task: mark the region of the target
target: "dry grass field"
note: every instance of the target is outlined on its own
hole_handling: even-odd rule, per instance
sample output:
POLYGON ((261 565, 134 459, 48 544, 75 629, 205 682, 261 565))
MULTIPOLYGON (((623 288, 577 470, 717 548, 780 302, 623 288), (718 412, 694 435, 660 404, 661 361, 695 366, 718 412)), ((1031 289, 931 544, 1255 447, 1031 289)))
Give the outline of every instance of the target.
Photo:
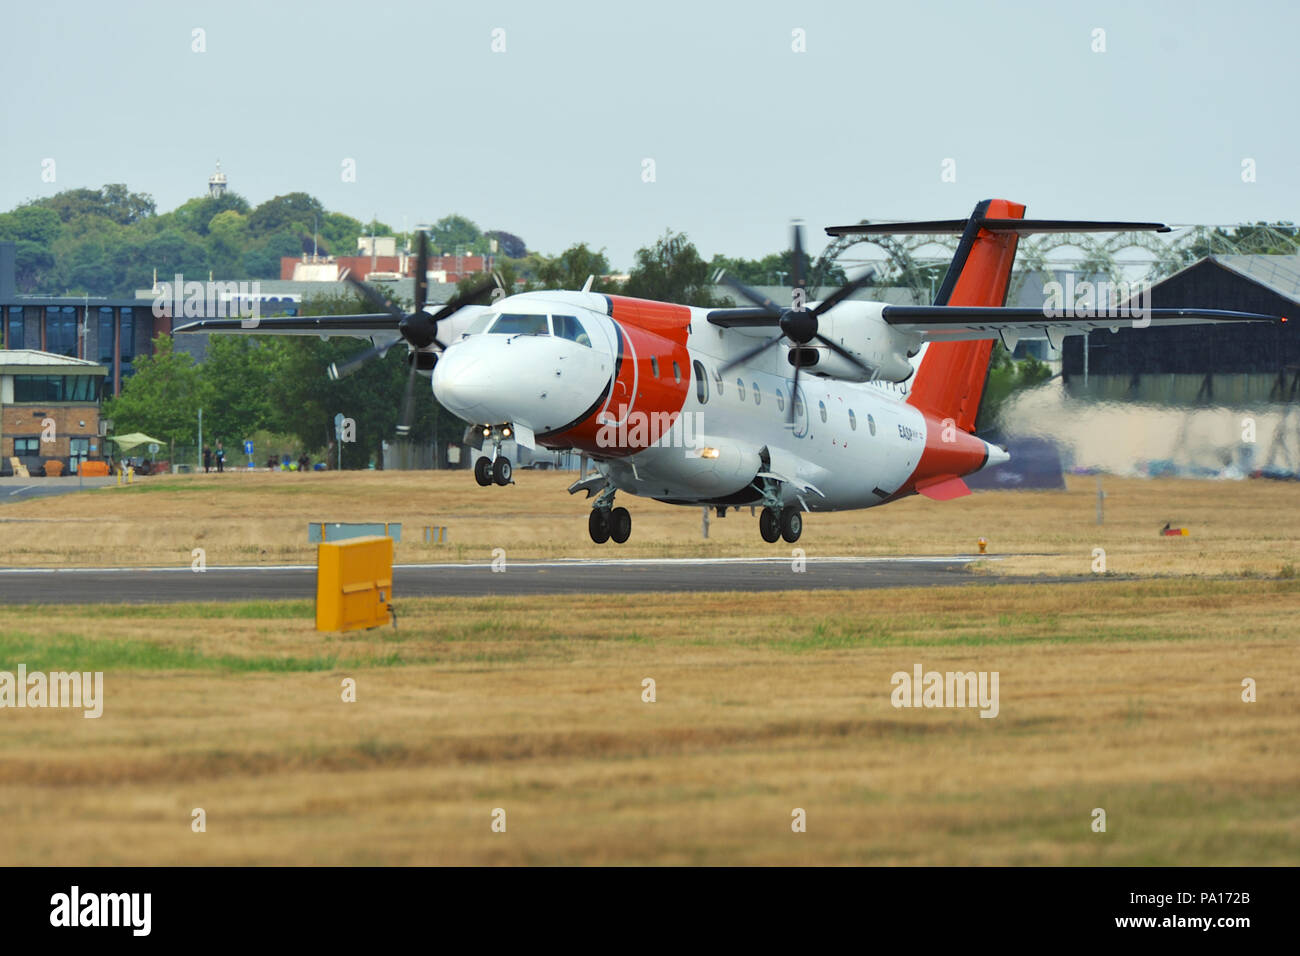
MULTIPOLYGON (((1293 864, 1300 860, 1300 582, 1293 573, 1300 485, 1107 480, 1107 524, 1094 525, 1096 480, 1072 479, 1066 493, 982 493, 943 505, 917 498, 868 512, 810 517, 801 544, 810 554, 968 553, 980 534, 1007 560, 986 563, 988 572, 1079 574, 1079 582, 911 590, 396 600, 401 627, 340 636, 313 631, 311 602, 0 607, 0 669, 104 671, 104 716, 54 709, 0 709, 0 864, 1293 864), (923 670, 998 672, 1000 712, 892 707, 892 673, 923 670), (1090 575, 1092 547, 1105 547, 1111 576, 1090 575), (1167 521, 1190 527, 1190 538, 1162 539, 1155 533, 1167 521), (1242 679, 1257 681, 1258 702, 1242 702, 1242 679), (807 811, 807 833, 791 832, 794 808, 807 811), (1107 811, 1106 833, 1092 832, 1094 808, 1107 811), (207 832, 191 831, 194 808, 206 811, 207 832), (506 832, 491 831, 493 809, 506 811, 506 832), (642 701, 644 679, 655 680, 656 701, 642 701), (356 681, 356 702, 341 699, 346 679, 356 681)), ((313 561, 304 537, 307 520, 401 520, 406 526, 399 561, 480 560, 502 545, 517 559, 595 554, 658 556, 765 554, 747 510, 713 522, 709 541, 699 540, 699 511, 629 500, 637 524, 629 546, 596 548, 585 538, 585 502, 562 493, 570 476, 520 473, 518 487, 479 489, 463 474, 200 475, 0 506, 0 565, 189 564, 191 547, 205 547, 209 564, 313 561), (434 522, 450 528, 450 545, 423 546, 417 529, 434 522)))
MULTIPOLYGON (((209 565, 312 563, 316 555, 305 530, 309 521, 396 521, 404 524, 397 562, 485 560, 494 548, 506 547, 512 560, 581 556, 688 557, 789 553, 789 545, 764 545, 747 508, 711 520, 709 540, 701 540, 701 511, 621 495, 634 518, 633 538, 625 545, 593 545, 586 533, 587 500, 564 492, 574 474, 518 471, 515 486, 479 488, 467 472, 240 473, 146 478, 133 485, 0 505, 0 566, 189 565, 193 548, 204 548, 209 565), (447 526, 449 543, 435 547, 422 543, 425 525, 447 526)), ((980 492, 945 504, 915 497, 870 510, 808 516, 799 546, 814 555, 969 554, 985 536, 991 554, 1011 557, 986 565, 991 574, 1090 575, 1095 547, 1106 550, 1107 571, 1120 574, 1275 576, 1296 565, 1300 533, 1300 482, 1105 479, 1105 524, 1095 524, 1097 479, 1071 476, 1064 492, 980 492), (1157 533, 1166 522, 1191 530, 1187 538, 1163 538, 1157 533)))
POLYGON ((0 609, 0 659, 45 669, 104 670, 104 714, 97 721, 66 710, 6 710, 0 745, 0 864, 536 864, 1294 864, 1300 851, 1300 660, 1295 642, 1300 580, 1095 580, 1065 585, 747 595, 740 615, 734 595, 407 600, 400 603, 401 627, 345 636, 314 633, 309 603, 0 609), (919 663, 926 669, 999 672, 999 716, 985 720, 973 709, 899 709, 890 705, 890 675, 919 663), (1258 681, 1258 703, 1243 703, 1241 681, 1258 681), (790 830, 795 807, 807 812, 807 833, 790 830), (194 807, 206 811, 207 832, 190 830, 194 807), (493 809, 506 811, 506 833, 491 832, 493 809), (342 702, 343 679, 356 680, 356 703, 342 702), (1108 813, 1105 834, 1090 828, 1097 807, 1108 813), (656 681, 656 702, 642 702, 643 679, 656 681))

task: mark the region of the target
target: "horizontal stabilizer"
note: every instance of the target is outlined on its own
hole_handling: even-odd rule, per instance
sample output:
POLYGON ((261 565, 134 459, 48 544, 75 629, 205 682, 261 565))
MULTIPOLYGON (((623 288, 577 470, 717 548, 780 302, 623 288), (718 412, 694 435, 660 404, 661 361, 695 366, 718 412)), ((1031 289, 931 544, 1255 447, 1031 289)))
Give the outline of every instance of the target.
POLYGON ((996 338, 1010 331, 1015 339, 1048 338, 1055 339, 1062 335, 1080 334, 1099 329, 1160 327, 1237 322, 1287 322, 1286 317, 1226 310, 1198 309, 1149 309, 1142 311, 1135 305, 1116 312, 1100 308, 1092 312, 1077 310, 1056 316, 1042 308, 887 305, 882 309, 881 317, 891 326, 905 332, 922 334, 932 341, 996 338))
MULTIPOLYGON (((991 232, 1014 232, 1020 235, 1047 233, 1124 232, 1135 231, 1171 232, 1171 227, 1161 223, 1143 222, 992 218, 981 218, 977 220, 980 227, 991 232)), ((966 219, 908 222, 870 223, 827 227, 826 231, 829 236, 862 235, 904 235, 947 234, 962 235, 971 221, 966 219)))

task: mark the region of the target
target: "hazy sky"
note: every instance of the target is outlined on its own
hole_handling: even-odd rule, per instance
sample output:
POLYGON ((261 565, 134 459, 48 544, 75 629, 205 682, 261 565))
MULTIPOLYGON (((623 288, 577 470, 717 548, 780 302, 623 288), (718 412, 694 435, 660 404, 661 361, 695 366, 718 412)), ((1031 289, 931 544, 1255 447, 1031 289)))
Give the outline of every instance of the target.
POLYGON ((756 257, 785 246, 790 218, 804 217, 816 250, 823 226, 862 219, 958 217, 987 196, 1025 201, 1031 215, 1219 223, 1300 218, 1300 128, 1293 76, 1300 7, 1288 2, 920 3, 797 2, 480 3, 274 2, 126 2, 16 3, 5 8, 0 208, 63 189, 117 182, 153 195, 162 211, 202 193, 218 156, 234 189, 254 203, 297 189, 364 221, 374 214, 398 229, 454 212, 522 236, 531 248, 552 254, 579 240, 604 248, 617 268, 667 228, 687 232, 704 253, 756 257), (42 182, 42 160, 55 159, 56 182, 42 182), (1245 159, 1255 160, 1256 182, 1242 182, 1245 159), (941 181, 945 159, 955 160, 955 182, 941 181), (1105 52, 1092 52, 1097 28, 1104 30, 1105 52), (794 52, 795 30, 804 30, 806 52, 794 52), (356 182, 342 180, 348 159, 355 161, 356 182), (654 182, 643 181, 646 159, 654 161, 654 182), (207 51, 194 52, 196 28, 207 51))

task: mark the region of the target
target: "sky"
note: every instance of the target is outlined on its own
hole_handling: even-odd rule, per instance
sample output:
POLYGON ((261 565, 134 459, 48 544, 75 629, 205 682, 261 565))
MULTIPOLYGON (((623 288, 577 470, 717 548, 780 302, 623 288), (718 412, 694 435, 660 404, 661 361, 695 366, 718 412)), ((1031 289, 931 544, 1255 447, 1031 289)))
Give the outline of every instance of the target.
POLYGON ((483 3, 67 2, 7 6, 5 54, 0 58, 0 210, 59 190, 120 182, 153 196, 162 212, 204 192, 218 157, 233 189, 254 203, 299 190, 365 222, 373 215, 399 229, 454 213, 522 237, 531 249, 554 255, 578 241, 605 250, 614 268, 630 268, 635 251, 669 230, 686 233, 703 254, 753 258, 787 247, 791 219, 805 220, 812 252, 826 242, 821 227, 862 220, 962 217, 981 199, 999 196, 1028 204, 1028 216, 1210 223, 1300 219, 1300 127, 1292 79, 1300 6, 1286 2, 944 3, 787 2, 483 3))

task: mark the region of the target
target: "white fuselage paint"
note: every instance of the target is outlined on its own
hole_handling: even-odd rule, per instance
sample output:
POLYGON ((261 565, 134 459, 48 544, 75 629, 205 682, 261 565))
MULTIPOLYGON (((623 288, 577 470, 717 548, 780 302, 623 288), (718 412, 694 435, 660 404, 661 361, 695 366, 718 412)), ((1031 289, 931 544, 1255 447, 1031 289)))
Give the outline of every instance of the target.
MULTIPOLYGON (((627 493, 691 504, 719 499, 727 480, 735 480, 727 495, 745 490, 756 470, 745 463, 732 479, 712 480, 704 472, 719 468, 729 449, 741 456, 767 448, 770 473, 781 477, 781 500, 817 511, 858 509, 878 504, 906 483, 918 465, 926 443, 927 419, 906 401, 910 383, 856 383, 801 373, 799 388, 804 404, 791 429, 788 423, 792 374, 785 345, 776 346, 723 376, 720 388, 716 371, 736 355, 777 333, 774 329, 724 330, 707 322, 708 309, 692 308, 687 345, 691 361, 682 373, 690 380, 681 412, 695 416, 689 427, 681 418, 655 446, 628 453, 593 455, 602 471, 627 493), (694 435, 695 444, 720 448, 720 461, 702 459, 697 450, 682 448, 684 431, 694 435), (706 369, 707 387, 702 402, 697 384, 696 362, 706 369)), ((475 424, 523 423, 549 447, 565 447, 541 436, 586 414, 611 382, 619 339, 604 296, 590 293, 548 292, 517 295, 457 318, 453 336, 461 334, 486 311, 576 314, 591 336, 591 347, 553 336, 507 336, 473 331, 452 342, 433 373, 434 394, 445 408, 475 424)), ((614 424, 625 405, 636 413, 636 396, 612 391, 600 405, 614 424)), ((912 359, 916 368, 924 352, 912 359)))

